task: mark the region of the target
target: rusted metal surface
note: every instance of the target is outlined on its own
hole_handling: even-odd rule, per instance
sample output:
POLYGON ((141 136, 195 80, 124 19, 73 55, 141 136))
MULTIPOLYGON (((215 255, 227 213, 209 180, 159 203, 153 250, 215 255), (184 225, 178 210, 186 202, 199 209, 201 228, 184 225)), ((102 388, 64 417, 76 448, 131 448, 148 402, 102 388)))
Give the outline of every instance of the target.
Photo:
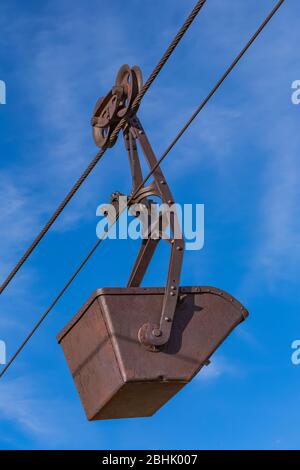
MULTIPOLYGON (((125 63, 120 69, 117 75, 115 84, 107 95, 97 101, 93 114, 92 120, 93 134, 94 140, 97 146, 102 148, 107 146, 113 132, 122 119, 130 116, 131 107, 142 87, 142 74, 140 69, 137 65, 131 68, 125 63)), ((112 146, 116 143, 116 138, 108 145, 112 146)))
POLYGON ((169 341, 155 353, 148 350, 140 343, 138 336, 142 325, 150 323, 159 324, 164 300, 164 288, 137 288, 131 287, 119 289, 101 289, 96 291, 58 337, 73 377, 88 419, 93 420, 151 416, 165 403, 184 387, 207 362, 213 353, 235 327, 247 317, 248 312, 238 301, 223 291, 210 287, 185 287, 181 289, 169 341))

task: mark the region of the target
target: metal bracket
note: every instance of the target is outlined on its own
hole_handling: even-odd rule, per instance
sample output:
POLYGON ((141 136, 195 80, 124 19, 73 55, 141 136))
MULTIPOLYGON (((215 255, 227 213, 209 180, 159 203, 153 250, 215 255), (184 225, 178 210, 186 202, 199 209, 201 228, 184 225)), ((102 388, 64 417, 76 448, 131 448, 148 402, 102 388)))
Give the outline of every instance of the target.
MULTIPOLYGON (((184 243, 181 229, 178 218, 174 199, 161 168, 157 165, 158 161, 144 130, 136 115, 128 121, 130 131, 135 140, 139 142, 147 162, 150 170, 154 170, 153 175, 156 191, 166 208, 167 213, 161 215, 154 226, 150 227, 147 239, 143 241, 141 248, 128 283, 128 287, 139 285, 142 280, 158 244, 161 239, 151 238, 152 232, 156 233, 156 225, 162 223, 161 235, 169 222, 173 237, 171 240, 171 255, 160 324, 146 324, 142 326, 139 332, 139 339, 143 344, 149 348, 154 349, 167 343, 170 337, 174 317, 178 299, 180 283, 180 277, 184 251, 184 243)), ((139 158, 136 150, 130 158, 139 158)))
POLYGON ((149 350, 156 351, 169 341, 174 317, 177 305, 180 287, 180 279, 184 250, 184 242, 174 199, 148 138, 136 114, 132 115, 131 108, 134 99, 142 85, 141 71, 137 66, 131 69, 128 65, 121 67, 117 77, 116 84, 106 98, 98 101, 94 113, 92 121, 95 142, 99 146, 105 146, 113 130, 122 118, 126 117, 126 123, 123 129, 124 139, 124 144, 128 154, 132 177, 132 194, 129 200, 131 209, 137 203, 142 205, 151 212, 153 201, 149 200, 149 196, 156 196, 160 198, 163 204, 163 209, 154 221, 150 219, 142 220, 144 238, 128 282, 128 287, 136 287, 140 285, 160 240, 165 239, 171 243, 171 252, 167 279, 160 322, 159 324, 148 323, 141 326, 138 336, 141 343, 149 350), (153 182, 145 187, 143 183, 143 175, 138 151, 137 142, 141 148, 153 177, 153 182), (172 238, 168 238, 165 231, 169 225, 172 238))

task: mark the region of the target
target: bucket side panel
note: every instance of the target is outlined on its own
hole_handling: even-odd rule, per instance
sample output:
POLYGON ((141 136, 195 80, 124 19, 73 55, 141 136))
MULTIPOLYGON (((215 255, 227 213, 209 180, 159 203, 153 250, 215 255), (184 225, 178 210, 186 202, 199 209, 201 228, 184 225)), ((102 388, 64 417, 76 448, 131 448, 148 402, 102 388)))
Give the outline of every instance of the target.
POLYGON ((121 386, 123 382, 120 373, 113 348, 109 337, 98 300, 95 300, 90 306, 86 312, 62 340, 61 344, 88 419, 92 419, 121 386))
POLYGON ((129 382, 124 384, 123 386, 112 398, 95 417, 95 420, 127 418, 148 417, 154 414, 167 402, 184 387, 185 383, 175 382, 164 382, 154 381, 152 382, 129 382))
POLYGON ((105 295, 101 297, 103 311, 112 339, 124 381, 160 380, 189 381, 200 369, 229 334, 243 319, 240 309, 221 295, 209 292, 187 294, 183 302, 177 306, 170 342, 159 352, 154 353, 147 350, 139 343, 138 332, 141 326, 147 322, 159 324, 163 299, 163 293, 143 294, 142 288, 139 295, 128 293, 112 295, 105 295))

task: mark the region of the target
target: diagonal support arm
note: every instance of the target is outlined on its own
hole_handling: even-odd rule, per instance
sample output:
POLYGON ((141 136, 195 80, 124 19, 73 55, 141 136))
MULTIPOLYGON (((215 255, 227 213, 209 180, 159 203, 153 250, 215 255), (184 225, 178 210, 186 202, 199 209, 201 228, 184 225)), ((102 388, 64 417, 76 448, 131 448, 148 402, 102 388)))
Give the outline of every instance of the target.
MULTIPOLYGON (((144 130, 136 116, 129 120, 128 125, 128 136, 126 148, 128 149, 133 179, 133 186, 137 189, 141 176, 139 158, 135 141, 138 141, 151 171, 155 167, 153 174, 155 191, 152 192, 160 197, 165 209, 156 222, 148 231, 148 236, 143 242, 138 256, 129 280, 128 286, 138 286, 141 282, 148 267, 157 246, 161 238, 152 238, 151 236, 157 229, 157 224, 160 224, 161 234, 169 223, 173 237, 170 241, 171 245, 171 254, 162 310, 160 325, 146 324, 141 327, 139 334, 140 341, 147 347, 153 351, 167 343, 170 337, 173 321, 178 300, 180 281, 180 277, 184 251, 184 243, 181 229, 173 197, 163 173, 160 167, 156 166, 158 161, 144 130)), ((148 204, 150 201, 143 197, 142 202, 148 204)), ((139 192, 142 195, 145 188, 141 188, 139 192)))

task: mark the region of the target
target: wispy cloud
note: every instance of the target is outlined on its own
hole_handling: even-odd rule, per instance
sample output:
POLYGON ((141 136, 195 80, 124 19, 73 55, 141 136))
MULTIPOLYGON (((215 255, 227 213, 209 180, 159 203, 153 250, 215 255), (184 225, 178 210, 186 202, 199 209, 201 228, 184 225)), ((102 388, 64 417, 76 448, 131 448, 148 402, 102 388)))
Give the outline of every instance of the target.
MULTIPOLYGON (((290 282, 291 287, 297 280, 296 273, 300 262, 299 187, 300 165, 298 156, 300 143, 295 107, 291 102, 291 83, 297 76, 300 61, 295 56, 295 46, 298 27, 296 18, 291 19, 292 5, 286 5, 272 21, 232 74, 228 78, 214 99, 207 107, 203 114, 190 129, 188 138, 179 153, 180 157, 177 162, 173 160, 173 168, 180 178, 184 170, 188 172, 203 161, 203 154, 211 162, 215 172, 219 172, 219 190, 224 189, 228 184, 227 174, 239 176, 237 172, 237 164, 242 158, 245 166, 249 168, 249 177, 256 183, 252 204, 252 225, 245 243, 245 249, 248 253, 245 276, 241 281, 240 292, 248 291, 262 282, 271 288, 280 279, 290 282), (231 105, 227 100, 227 96, 231 97, 231 105), (246 155, 241 154, 241 149, 246 155)), ((211 48, 216 51, 215 59, 210 65, 214 73, 218 62, 218 71, 227 66, 257 27, 259 23, 251 5, 244 2, 233 2, 230 6, 217 0, 209 7, 217 12, 215 19, 204 31, 211 48), (231 34, 222 38, 217 34, 220 21, 227 23, 231 34)), ((205 68, 201 55, 193 57, 193 68, 201 73, 205 68)), ((265 12, 262 8, 262 21, 265 12)), ((241 180, 241 195, 243 189, 241 180)))
MULTIPOLYGON (((64 196, 98 150, 93 143, 90 125, 91 112, 99 94, 109 90, 116 73, 124 58, 132 59, 131 47, 126 40, 127 34, 118 17, 111 14, 110 10, 102 17, 95 17, 91 10, 84 9, 83 20, 80 11, 84 6, 68 2, 45 6, 29 21, 19 16, 13 26, 8 19, 13 8, 6 5, 2 21, 5 34, 1 42, 3 46, 13 48, 22 76, 14 78, 23 89, 22 107, 30 109, 37 119, 28 139, 31 143, 30 158, 24 157, 22 171, 17 173, 19 186, 25 188, 34 185, 39 192, 40 198, 44 200, 45 213, 52 211, 58 202, 57 194, 64 196), (31 49, 30 59, 27 53, 31 49)), ((58 227, 72 228, 86 217, 87 204, 92 203, 96 188, 108 196, 106 182, 103 178, 100 185, 94 179, 68 209, 65 217, 58 227)), ((37 212, 38 197, 31 205, 32 210, 37 212)), ((17 172, 14 167, 11 172, 17 172)))
POLYGON ((1 382, 0 391, 0 414, 1 420, 7 420, 17 427, 21 427, 25 433, 28 433, 36 439, 41 440, 57 437, 58 429, 53 425, 52 410, 53 405, 57 407, 60 404, 49 401, 48 397, 44 399, 40 397, 38 391, 34 390, 28 379, 20 378, 11 381, 1 382))
POLYGON ((279 23, 277 27, 281 33, 277 35, 276 43, 266 42, 264 49, 264 58, 261 50, 256 59, 257 67, 261 64, 266 74, 260 74, 259 79, 249 85, 249 91, 257 102, 257 115, 251 118, 256 120, 255 137, 260 146, 260 151, 262 158, 257 169, 261 176, 259 203, 256 207, 257 219, 252 233, 253 243, 250 249, 249 264, 249 269, 243 282, 243 286, 252 286, 262 282, 272 290, 278 281, 286 281, 291 288, 297 281, 297 273, 300 261, 300 232, 299 203, 300 191, 299 187, 300 167, 299 153, 300 141, 296 116, 299 109, 292 105, 291 98, 291 83, 296 76, 300 60, 295 61, 295 56, 293 44, 295 31, 291 26, 287 32, 288 23, 279 23), (285 74, 287 69, 290 69, 289 75, 285 74), (272 69, 272 77, 269 76, 272 69))
POLYGON ((262 200, 261 215, 261 239, 255 262, 255 267, 266 275, 266 279, 271 285, 280 279, 293 283, 297 282, 300 260, 300 212, 299 207, 300 193, 299 180, 300 172, 299 149, 300 141, 295 122, 291 119, 285 119, 283 126, 287 131, 283 135, 275 130, 271 145, 273 158, 266 170, 264 183, 266 190, 262 200), (281 138, 277 136, 281 134, 281 138))
MULTIPOLYGON (((1 380, 0 389, 0 420, 2 424, 5 422, 11 427, 19 432, 31 442, 31 448, 36 448, 40 446, 44 449, 55 449, 92 447, 89 442, 93 438, 97 437, 99 448, 104 447, 106 441, 100 429, 91 428, 88 421, 84 418, 83 413, 78 407, 78 402, 73 403, 70 399, 66 399, 59 394, 56 396, 48 392, 51 388, 50 384, 47 385, 47 379, 40 376, 35 376, 34 380, 28 376, 22 376, 16 379, 10 380, 1 380), (80 427, 85 429, 84 433, 74 431, 80 427)), ((6 437, 1 430, 0 447, 3 441, 5 447, 6 437)))
POLYGON ((216 381, 224 376, 236 378, 242 377, 245 373, 243 368, 239 364, 228 358, 218 354, 214 354, 211 359, 211 363, 207 366, 203 367, 197 377, 198 382, 204 384, 208 384, 216 381))

